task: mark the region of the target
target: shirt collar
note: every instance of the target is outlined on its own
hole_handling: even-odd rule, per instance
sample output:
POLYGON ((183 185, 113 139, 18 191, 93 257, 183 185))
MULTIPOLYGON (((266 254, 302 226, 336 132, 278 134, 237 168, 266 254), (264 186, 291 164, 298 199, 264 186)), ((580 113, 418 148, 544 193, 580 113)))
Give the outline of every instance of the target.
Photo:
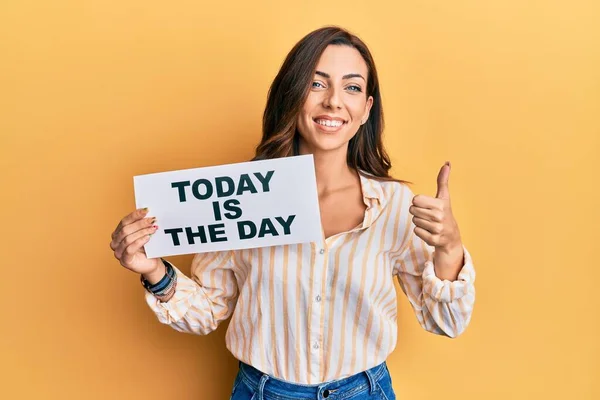
POLYGON ((371 175, 365 172, 366 171, 359 170, 359 175, 361 182, 361 187, 364 200, 365 199, 373 199, 378 201, 380 205, 384 205, 385 201, 384 191, 381 182, 371 175))

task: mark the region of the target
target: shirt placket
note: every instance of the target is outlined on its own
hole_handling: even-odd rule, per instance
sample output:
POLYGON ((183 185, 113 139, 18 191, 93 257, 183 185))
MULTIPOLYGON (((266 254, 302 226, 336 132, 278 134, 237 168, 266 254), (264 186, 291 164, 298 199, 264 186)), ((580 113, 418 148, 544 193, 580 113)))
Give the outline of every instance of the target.
MULTIPOLYGON (((324 380, 324 375, 323 366, 327 364, 325 359, 326 357, 324 340, 326 335, 324 327, 325 323, 325 314, 328 296, 334 282, 329 282, 333 277, 333 269, 336 266, 330 261, 330 257, 338 241, 342 240, 343 236, 352 232, 368 228, 371 224, 374 218, 373 207, 374 199, 365 199, 367 208, 363 222, 360 226, 348 232, 342 233, 329 238, 325 240, 324 234, 319 242, 313 243, 312 250, 314 253, 314 264, 310 267, 314 269, 314 276, 312 290, 313 295, 310 301, 313 301, 309 332, 310 342, 311 361, 310 378, 311 382, 320 382, 324 380)), ((328 321, 328 329, 333 329, 330 325, 331 321, 328 321)))
POLYGON ((314 275, 312 291, 313 294, 310 300, 312 303, 312 312, 310 324, 312 330, 309 332, 310 338, 311 366, 311 382, 320 382, 321 378, 324 354, 324 336, 325 338, 324 325, 325 299, 326 297, 324 283, 327 279, 329 260, 329 253, 325 239, 319 242, 315 242, 313 247, 314 255, 314 275))

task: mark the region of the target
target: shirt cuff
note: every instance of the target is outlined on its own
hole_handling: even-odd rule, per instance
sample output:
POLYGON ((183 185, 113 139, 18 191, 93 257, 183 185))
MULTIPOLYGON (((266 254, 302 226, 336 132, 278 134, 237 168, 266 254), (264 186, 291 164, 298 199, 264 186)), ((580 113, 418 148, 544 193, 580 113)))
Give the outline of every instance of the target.
MULTIPOLYGON (((199 301, 204 302, 208 301, 202 295, 199 285, 195 281, 184 274, 177 268, 170 263, 177 275, 176 289, 174 295, 166 302, 162 302, 156 298, 153 294, 144 289, 145 295, 145 299, 150 308, 154 312, 161 323, 166 324, 170 324, 178 321, 184 317, 184 316, 194 303, 199 301)), ((203 309, 202 304, 195 304, 203 309)))
POLYGON ((433 257, 429 260, 425 262, 425 267, 422 275, 423 281, 423 293, 431 298, 435 301, 440 302, 449 303, 461 298, 473 290, 475 278, 475 271, 470 253, 467 250, 463 245, 464 255, 464 264, 459 272, 457 280, 451 281, 446 279, 442 280, 435 275, 433 257))

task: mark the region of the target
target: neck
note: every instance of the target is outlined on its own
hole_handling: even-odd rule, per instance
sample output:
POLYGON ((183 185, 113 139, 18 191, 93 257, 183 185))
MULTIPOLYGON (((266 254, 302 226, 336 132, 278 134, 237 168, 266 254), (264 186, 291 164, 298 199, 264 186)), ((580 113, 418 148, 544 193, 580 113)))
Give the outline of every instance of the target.
MULTIPOLYGON (((329 151, 325 152, 317 151, 312 152, 314 160, 317 186, 319 196, 325 195, 334 191, 352 184, 357 178, 355 171, 348 166, 346 158, 347 156, 346 151, 341 149, 338 151, 329 151)), ((310 152, 302 153, 300 154, 307 154, 310 152)))

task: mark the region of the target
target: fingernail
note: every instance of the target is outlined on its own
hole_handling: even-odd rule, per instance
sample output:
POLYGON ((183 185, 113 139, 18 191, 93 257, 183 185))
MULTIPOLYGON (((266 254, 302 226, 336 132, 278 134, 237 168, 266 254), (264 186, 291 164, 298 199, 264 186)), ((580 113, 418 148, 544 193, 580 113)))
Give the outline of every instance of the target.
POLYGON ((154 224, 155 220, 156 222, 156 217, 152 217, 152 218, 149 222, 149 224, 154 224))
POLYGON ((148 207, 143 208, 141 210, 143 211, 141 212, 145 212, 144 213, 148 211, 148 207))
POLYGON ((153 225, 152 228, 156 229, 154 230, 158 229, 158 226, 157 225, 153 225))

